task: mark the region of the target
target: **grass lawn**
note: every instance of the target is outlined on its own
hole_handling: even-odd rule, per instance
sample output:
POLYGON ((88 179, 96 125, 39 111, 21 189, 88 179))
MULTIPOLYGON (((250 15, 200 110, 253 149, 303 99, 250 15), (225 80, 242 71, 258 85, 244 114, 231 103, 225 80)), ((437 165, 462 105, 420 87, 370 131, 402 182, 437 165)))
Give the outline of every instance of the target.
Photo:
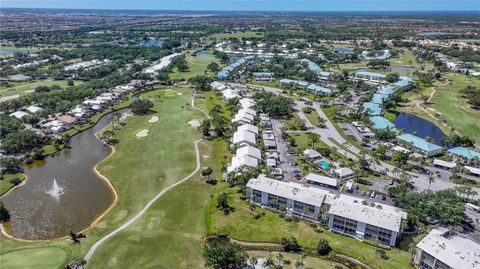
MULTIPOLYGON (((0 96, 10 96, 20 94, 18 95, 23 95, 28 94, 29 91, 33 91, 36 87, 41 86, 47 86, 58 85, 64 88, 67 87, 67 80, 56 81, 48 80, 37 80, 39 81, 35 81, 28 83, 24 83, 17 86, 12 87, 8 88, 4 86, 0 86, 0 96)), ((79 85, 83 83, 83 81, 75 81, 75 85, 79 85)))
POLYGON ((292 117, 289 119, 284 121, 284 124, 285 130, 301 130, 302 124, 304 127, 305 123, 304 120, 299 117, 298 114, 299 113, 294 112, 293 114, 292 112, 292 117))
POLYGON ((24 174, 20 173, 15 173, 17 174, 8 174, 2 175, 2 177, 0 179, 0 196, 2 196, 4 194, 14 186, 10 181, 11 180, 16 178, 21 180, 22 182, 25 178, 24 174))
POLYGON ((367 68, 367 65, 368 61, 364 60, 362 60, 358 63, 353 63, 339 64, 339 68, 333 68, 337 70, 341 70, 345 69, 349 71, 351 71, 362 68, 367 68))
POLYGON ((186 60, 189 66, 189 71, 185 72, 181 72, 177 71, 177 70, 170 74, 170 78, 176 80, 186 79, 185 80, 198 75, 204 75, 205 71, 208 65, 212 62, 217 62, 220 66, 219 62, 213 54, 198 54, 195 56, 191 56, 191 54, 187 52, 186 56, 186 60))
POLYGON ((222 39, 235 38, 263 38, 264 36, 264 34, 260 32, 245 32, 241 33, 220 33, 214 34, 210 37, 222 39))
MULTIPOLYGON (((127 125, 117 132, 120 143, 115 146, 116 150, 114 154, 99 165, 99 171, 113 181, 120 199, 116 207, 94 228, 89 232, 96 233, 101 231, 108 227, 116 227, 137 211, 162 189, 189 174, 195 167, 194 147, 193 142, 199 138, 198 131, 186 123, 192 119, 199 119, 203 118, 201 113, 185 106, 190 100, 190 91, 176 88, 175 91, 183 93, 183 96, 173 95, 165 96, 164 92, 154 91, 143 96, 155 102, 155 114, 159 119, 158 123, 148 124, 147 120, 153 115, 138 117, 127 118, 127 125), (134 135, 143 128, 149 128, 149 136, 142 138, 138 138, 134 135)), ((183 240, 197 240, 200 238, 190 238, 194 232, 198 232, 192 221, 199 217, 194 213, 190 215, 185 212, 187 206, 195 206, 194 212, 201 206, 200 200, 194 200, 189 203, 181 198, 204 199, 193 194, 202 196, 203 192, 197 192, 190 187, 185 188, 186 184, 178 187, 185 191, 193 191, 188 195, 184 195, 176 189, 164 196, 138 221, 130 227, 101 246, 89 264, 89 268, 102 268, 114 266, 116 268, 128 268, 142 264, 146 267, 167 268, 180 264, 192 250, 188 251, 180 251, 174 247, 180 248, 183 244, 173 244, 183 240), (181 219, 185 220, 188 225, 182 226, 177 222, 181 219), (180 234, 183 228, 192 230, 185 232, 182 240, 180 234), (164 259, 157 259, 161 253, 165 253, 164 259), (172 237, 178 237, 179 241, 175 241, 172 237), (171 231, 177 230, 176 234, 171 231)), ((184 264, 183 268, 189 268, 192 264, 184 264)))
POLYGON ((460 91, 464 89, 468 84, 480 88, 480 79, 456 73, 449 73, 446 78, 452 81, 451 85, 441 85, 438 82, 435 86, 436 91, 432 101, 433 104, 428 106, 441 113, 440 119, 446 120, 448 125, 453 127, 461 133, 475 139, 478 145, 480 142, 480 125, 479 121, 480 117, 480 110, 475 110, 467 103, 467 99, 463 97, 460 91))
POLYGON ((37 247, 27 247, 11 251, 7 251, 0 254, 0 268, 19 269, 29 268, 44 269, 63 268, 63 265, 67 263, 71 255, 70 249, 66 247, 56 246, 41 246, 37 247))
POLYGON ((398 57, 390 59, 391 66, 414 66, 418 65, 416 61, 416 57, 411 50, 407 50, 399 57, 398 57))
POLYGON ((313 125, 322 128, 320 127, 325 126, 319 115, 316 110, 313 110, 309 113, 307 113, 306 108, 303 108, 302 110, 307 118, 313 125))

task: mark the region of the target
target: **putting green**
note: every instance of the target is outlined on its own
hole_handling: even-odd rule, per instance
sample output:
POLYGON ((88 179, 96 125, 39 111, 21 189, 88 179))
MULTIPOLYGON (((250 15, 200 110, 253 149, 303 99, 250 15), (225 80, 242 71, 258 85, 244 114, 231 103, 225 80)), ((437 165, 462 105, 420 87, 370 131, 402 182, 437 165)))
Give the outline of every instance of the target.
POLYGON ((33 247, 16 249, 0 254, 0 268, 5 268, 14 269, 19 268, 23 269, 28 268, 42 269, 63 268, 70 258, 71 254, 70 249, 59 246, 43 246, 41 247, 33 247))

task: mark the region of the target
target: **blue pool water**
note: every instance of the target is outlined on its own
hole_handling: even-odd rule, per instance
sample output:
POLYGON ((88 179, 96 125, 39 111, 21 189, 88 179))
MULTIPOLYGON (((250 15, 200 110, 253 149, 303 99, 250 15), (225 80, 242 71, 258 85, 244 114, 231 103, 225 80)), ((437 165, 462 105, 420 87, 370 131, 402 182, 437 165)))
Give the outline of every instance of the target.
POLYGON ((323 167, 327 169, 331 168, 330 167, 329 163, 326 161, 321 161, 322 168, 323 167))

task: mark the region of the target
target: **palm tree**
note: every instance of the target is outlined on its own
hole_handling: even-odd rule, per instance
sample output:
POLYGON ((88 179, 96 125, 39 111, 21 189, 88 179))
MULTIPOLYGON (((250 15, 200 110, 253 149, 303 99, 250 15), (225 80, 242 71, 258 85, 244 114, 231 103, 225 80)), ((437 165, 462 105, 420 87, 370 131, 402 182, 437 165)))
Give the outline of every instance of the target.
POLYGON ((308 139, 312 145, 312 149, 313 148, 315 147, 315 143, 318 143, 320 139, 319 140, 319 135, 314 133, 309 133, 308 135, 308 139))
POLYGON ((435 183, 435 180, 433 176, 429 176, 427 180, 428 180, 429 184, 429 190, 431 187, 431 185, 434 181, 435 183))
POLYGON ((399 168, 398 167, 394 167, 392 171, 393 174, 396 175, 400 172, 399 168))

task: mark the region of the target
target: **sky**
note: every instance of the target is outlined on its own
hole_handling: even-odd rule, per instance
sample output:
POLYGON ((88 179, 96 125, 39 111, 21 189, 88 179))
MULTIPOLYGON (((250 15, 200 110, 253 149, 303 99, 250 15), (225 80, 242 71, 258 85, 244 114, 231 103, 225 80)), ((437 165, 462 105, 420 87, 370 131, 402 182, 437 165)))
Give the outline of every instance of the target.
POLYGON ((149 10, 221 10, 240 11, 244 10, 249 11, 447 11, 451 10, 474 11, 480 11, 480 0, 460 0, 456 1, 446 0, 357 0, 206 0, 208 1, 194 0, 1 0, 0 7, 5 8, 9 7, 26 8, 97 9, 126 9, 149 10))

